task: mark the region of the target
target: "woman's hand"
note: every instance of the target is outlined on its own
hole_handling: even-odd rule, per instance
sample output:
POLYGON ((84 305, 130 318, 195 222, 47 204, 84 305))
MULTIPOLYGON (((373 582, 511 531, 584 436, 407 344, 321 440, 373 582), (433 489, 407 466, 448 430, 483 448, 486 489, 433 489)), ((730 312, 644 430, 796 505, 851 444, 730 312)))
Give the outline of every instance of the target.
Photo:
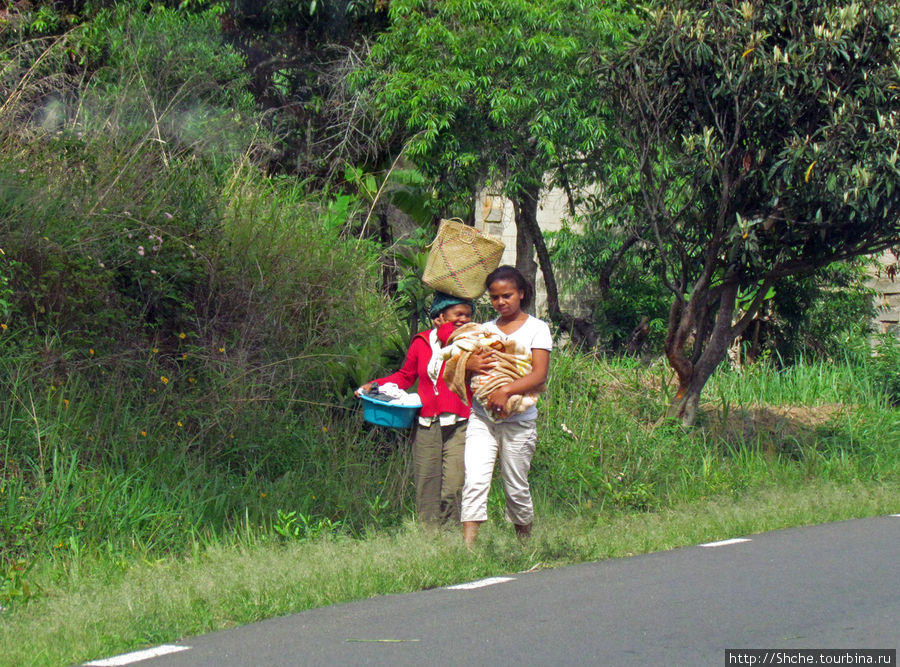
POLYGON ((488 373, 497 363, 493 355, 493 351, 482 348, 479 348, 470 355, 466 363, 466 371, 471 373, 478 374, 488 373))
POLYGON ((488 397, 485 403, 485 408, 497 419, 506 419, 509 415, 506 411, 506 405, 510 396, 526 394, 539 389, 547 379, 550 352, 546 349, 532 348, 532 372, 493 391, 488 397))
POLYGON ((361 393, 367 393, 370 391, 371 387, 374 383, 374 381, 370 381, 354 391, 354 394, 358 399, 361 395, 361 393))
POLYGON ((485 407, 496 419, 504 419, 509 416, 506 411, 506 407, 510 394, 505 385, 493 391, 487 398, 485 407))

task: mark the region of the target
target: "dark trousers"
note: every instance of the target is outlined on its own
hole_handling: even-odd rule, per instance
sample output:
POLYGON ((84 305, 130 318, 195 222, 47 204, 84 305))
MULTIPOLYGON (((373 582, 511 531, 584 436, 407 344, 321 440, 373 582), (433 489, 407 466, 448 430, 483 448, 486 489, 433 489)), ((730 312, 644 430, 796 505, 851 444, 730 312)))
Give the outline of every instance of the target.
POLYGON ((461 492, 464 479, 464 458, 466 421, 460 421, 450 426, 441 426, 436 419, 429 427, 418 425, 413 446, 413 464, 417 511, 419 521, 439 524, 459 521, 461 492))

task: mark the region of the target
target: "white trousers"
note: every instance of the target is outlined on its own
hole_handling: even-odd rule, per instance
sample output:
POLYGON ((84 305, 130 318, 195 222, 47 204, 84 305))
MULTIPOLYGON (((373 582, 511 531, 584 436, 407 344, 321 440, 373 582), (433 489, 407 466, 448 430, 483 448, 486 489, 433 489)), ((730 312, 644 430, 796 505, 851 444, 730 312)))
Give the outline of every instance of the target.
POLYGON ((465 458, 465 480, 462 494, 461 521, 487 521, 487 503, 495 463, 499 455, 501 472, 506 498, 506 517, 516 525, 527 525, 533 522, 533 506, 528 479, 528 475, 537 440, 535 420, 492 423, 472 411, 466 433, 465 458))

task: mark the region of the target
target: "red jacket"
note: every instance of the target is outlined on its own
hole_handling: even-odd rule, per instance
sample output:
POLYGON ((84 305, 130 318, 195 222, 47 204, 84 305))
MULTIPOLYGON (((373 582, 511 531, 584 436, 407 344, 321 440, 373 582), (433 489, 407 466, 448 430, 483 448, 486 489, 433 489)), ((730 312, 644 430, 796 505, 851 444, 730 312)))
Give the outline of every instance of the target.
MULTIPOLYGON (((395 383, 402 389, 407 390, 418 380, 418 394, 422 402, 421 417, 435 417, 442 413, 452 413, 467 419, 470 413, 470 407, 460 400, 458 396, 449 390, 444 381, 442 375, 438 379, 436 385, 432 383, 427 371, 428 364, 432 356, 432 350, 429 340, 430 329, 416 334, 410 346, 404 363, 400 370, 388 376, 376 380, 377 384, 395 383)), ((447 323, 438 328, 438 338, 444 345, 453 330, 453 323, 447 323)), ((468 400, 471 404, 471 395, 468 400)))

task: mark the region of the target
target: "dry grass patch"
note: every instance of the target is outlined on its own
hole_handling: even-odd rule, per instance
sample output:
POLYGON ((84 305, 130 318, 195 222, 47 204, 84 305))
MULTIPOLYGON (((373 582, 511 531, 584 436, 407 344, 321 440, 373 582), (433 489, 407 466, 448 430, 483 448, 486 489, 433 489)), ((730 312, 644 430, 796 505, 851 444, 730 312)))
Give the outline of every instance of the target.
POLYGON ((757 446, 768 456, 783 454, 798 456, 804 446, 813 446, 838 418, 847 414, 854 407, 839 403, 827 403, 813 406, 795 405, 755 405, 728 409, 716 404, 707 403, 701 407, 701 424, 707 435, 716 440, 735 446, 757 446))

